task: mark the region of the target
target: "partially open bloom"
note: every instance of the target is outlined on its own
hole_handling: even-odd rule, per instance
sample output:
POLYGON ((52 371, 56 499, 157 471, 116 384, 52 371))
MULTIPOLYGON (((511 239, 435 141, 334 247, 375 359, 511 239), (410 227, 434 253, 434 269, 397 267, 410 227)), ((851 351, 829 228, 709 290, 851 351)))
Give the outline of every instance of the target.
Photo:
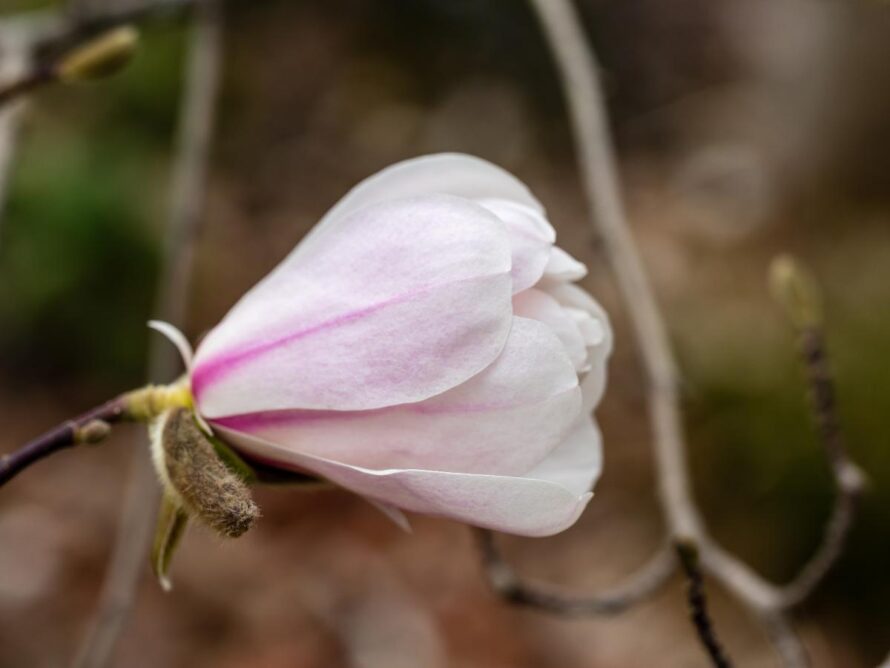
POLYGON ((316 474, 369 499, 399 520, 402 510, 448 517, 479 526, 522 535, 549 535, 571 526, 586 505, 601 468, 601 439, 590 413, 602 394, 611 339, 607 318, 593 299, 573 284, 587 269, 555 245, 555 233, 537 199, 512 175, 480 158, 444 153, 399 163, 361 182, 340 201, 284 261, 241 300, 201 343, 188 367, 196 410, 216 434, 246 456, 278 467, 316 474))

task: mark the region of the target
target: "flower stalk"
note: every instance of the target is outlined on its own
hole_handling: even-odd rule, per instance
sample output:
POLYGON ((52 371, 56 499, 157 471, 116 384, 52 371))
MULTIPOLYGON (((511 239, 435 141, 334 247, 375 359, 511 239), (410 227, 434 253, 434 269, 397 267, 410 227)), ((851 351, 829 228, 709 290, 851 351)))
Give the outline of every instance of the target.
POLYGON ((186 384, 180 381, 169 386, 149 386, 125 393, 73 419, 66 421, 29 442, 18 450, 0 457, 0 488, 36 462, 58 451, 81 444, 95 444, 105 439, 116 422, 147 422, 165 411, 175 407, 191 408, 192 402, 191 395, 186 384))

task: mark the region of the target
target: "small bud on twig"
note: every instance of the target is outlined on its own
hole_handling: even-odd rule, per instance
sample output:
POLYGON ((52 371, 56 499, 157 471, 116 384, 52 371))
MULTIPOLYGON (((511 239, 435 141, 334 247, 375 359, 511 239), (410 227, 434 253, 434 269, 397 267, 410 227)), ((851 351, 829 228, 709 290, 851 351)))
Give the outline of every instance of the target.
POLYGON ((774 259, 770 266, 769 277, 770 285, 774 298, 785 310, 794 326, 801 330, 819 326, 822 321, 822 312, 821 295, 816 281, 809 271, 794 258, 788 255, 780 255, 774 259))
POLYGON ((65 83, 77 83, 104 78, 116 73, 125 67, 133 57, 139 41, 139 35, 136 29, 130 26, 121 26, 101 34, 94 39, 64 55, 57 64, 55 69, 58 79, 65 83))
POLYGON ((102 441, 108 436, 111 431, 111 425, 103 420, 95 419, 80 427, 75 429, 73 441, 78 444, 96 444, 102 441))

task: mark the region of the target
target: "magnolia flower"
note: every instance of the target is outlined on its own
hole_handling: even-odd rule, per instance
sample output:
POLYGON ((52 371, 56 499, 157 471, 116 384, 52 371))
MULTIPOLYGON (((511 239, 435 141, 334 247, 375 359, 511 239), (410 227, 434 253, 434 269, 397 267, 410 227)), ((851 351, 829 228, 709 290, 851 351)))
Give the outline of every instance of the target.
POLYGON ((603 390, 612 334, 605 314, 589 295, 571 283, 586 274, 586 268, 555 245, 555 234, 540 203, 518 179, 491 163, 466 155, 442 154, 401 162, 367 179, 350 191, 270 275, 247 293, 201 343, 193 357, 181 337, 196 411, 214 433, 247 457, 276 467, 315 474, 367 498, 404 524, 402 510, 457 519, 470 524, 521 535, 551 535, 572 525, 585 507, 601 468, 601 440, 591 413, 603 390))

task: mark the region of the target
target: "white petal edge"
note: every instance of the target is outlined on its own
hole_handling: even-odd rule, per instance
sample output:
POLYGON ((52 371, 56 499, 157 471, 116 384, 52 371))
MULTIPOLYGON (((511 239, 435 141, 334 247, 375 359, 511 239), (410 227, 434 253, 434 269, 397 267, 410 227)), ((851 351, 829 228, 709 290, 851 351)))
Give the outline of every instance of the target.
POLYGON ((487 198, 500 198, 526 205, 543 213, 543 206, 525 185, 508 171, 484 159, 462 153, 441 153, 408 159, 389 166, 360 182, 338 201, 312 230, 294 252, 300 252, 332 221, 367 205, 384 201, 434 194, 446 194, 473 200, 487 198))
POLYGON ((177 349, 187 370, 191 369, 194 357, 194 352, 188 340, 185 336, 178 328, 171 324, 164 321, 156 320, 152 320, 148 322, 148 327, 161 334, 169 340, 177 349))
POLYGON ((551 250, 549 258, 544 270, 544 278, 549 281, 576 281, 581 279, 586 276, 588 271, 586 265, 577 260, 558 246, 554 246, 551 250))
POLYGON ((380 512, 402 530, 407 533, 413 533, 413 530, 408 519, 402 511, 394 506, 368 498, 365 498, 366 501, 380 512))

